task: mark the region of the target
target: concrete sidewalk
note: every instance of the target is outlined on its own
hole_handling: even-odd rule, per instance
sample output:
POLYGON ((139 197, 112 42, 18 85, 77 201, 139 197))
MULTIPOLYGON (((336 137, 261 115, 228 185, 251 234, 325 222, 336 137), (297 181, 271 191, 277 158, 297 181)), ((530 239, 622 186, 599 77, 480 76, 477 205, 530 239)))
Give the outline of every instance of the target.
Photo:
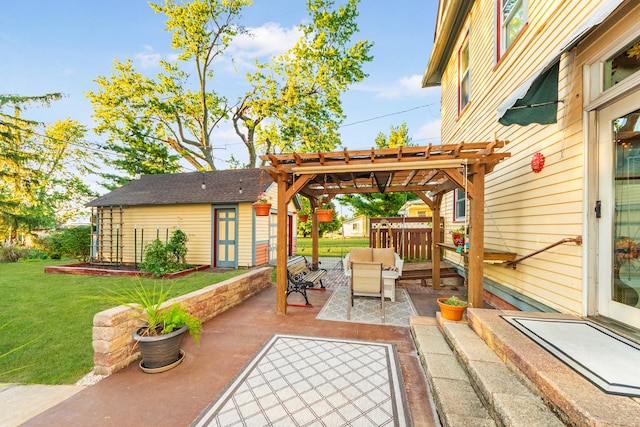
POLYGON ((72 396, 85 388, 85 386, 67 385, 34 385, 2 384, 0 387, 0 425, 4 427, 13 427, 18 426, 32 418, 72 396))

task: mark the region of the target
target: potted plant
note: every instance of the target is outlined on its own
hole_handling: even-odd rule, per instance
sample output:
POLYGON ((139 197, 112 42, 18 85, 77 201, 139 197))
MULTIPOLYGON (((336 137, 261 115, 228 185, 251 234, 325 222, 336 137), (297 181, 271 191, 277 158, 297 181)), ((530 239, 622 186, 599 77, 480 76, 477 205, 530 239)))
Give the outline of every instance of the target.
POLYGON ((440 308, 441 314, 443 318, 449 320, 458 321, 462 320, 463 314, 468 305, 467 301, 460 300, 457 296, 452 296, 448 298, 438 298, 437 300, 440 308))
POLYGON ((272 205, 270 204, 269 196, 264 192, 259 195, 257 200, 253 204, 254 209, 256 216, 268 216, 272 205))
POLYGON ((202 329, 202 322, 178 304, 174 304, 168 307, 162 307, 169 298, 170 290, 164 290, 161 285, 158 289, 155 281, 153 288, 145 287, 140 281, 129 287, 120 287, 107 293, 108 299, 134 309, 139 317, 145 321, 145 325, 137 329, 133 334, 133 338, 138 344, 141 355, 140 367, 144 372, 151 373, 163 372, 180 364, 185 354, 181 347, 184 335, 188 330, 196 345, 199 345, 202 329))
POLYGON ((307 221, 309 216, 309 212, 307 208, 306 207, 302 207, 297 213, 298 219, 301 222, 305 222, 307 221))
POLYGON ((323 209, 317 208, 316 211, 317 216, 319 222, 331 222, 333 218, 334 211, 333 209, 321 208, 323 209))
POLYGON ((458 248, 459 248, 463 247, 465 243, 465 239, 466 231, 464 227, 461 227, 450 231, 450 233, 452 237, 453 244, 458 248))

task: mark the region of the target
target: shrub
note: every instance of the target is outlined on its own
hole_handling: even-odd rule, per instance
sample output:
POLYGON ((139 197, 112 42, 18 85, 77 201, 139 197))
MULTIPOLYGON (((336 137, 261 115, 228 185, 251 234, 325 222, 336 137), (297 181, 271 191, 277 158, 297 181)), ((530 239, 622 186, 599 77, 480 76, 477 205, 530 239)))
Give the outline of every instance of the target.
POLYGON ((64 256, 74 257, 80 261, 86 262, 90 256, 91 234, 91 226, 78 226, 80 227, 67 228, 57 231, 47 238, 43 239, 43 246, 53 259, 58 259, 64 256))
POLYGON ((169 258, 166 246, 160 239, 155 239, 153 242, 145 246, 144 253, 144 259, 140 266, 140 270, 144 272, 150 272, 155 277, 159 277, 172 271, 174 267, 173 264, 169 258))
POLYGON ((31 260, 42 260, 49 259, 50 257, 48 253, 44 250, 40 249, 31 248, 26 251, 26 255, 25 258, 31 260))
POLYGON ((21 259, 25 258, 28 251, 26 248, 15 245, 11 245, 7 246, 3 246, 0 251, 0 262, 16 262, 21 259))
POLYGON ((174 231, 169 241, 166 245, 160 240, 156 239, 145 247, 143 261, 140 265, 140 271, 149 272, 155 277, 160 277, 165 274, 182 270, 189 266, 185 263, 185 257, 187 252, 186 243, 188 239, 186 234, 179 229, 174 231))

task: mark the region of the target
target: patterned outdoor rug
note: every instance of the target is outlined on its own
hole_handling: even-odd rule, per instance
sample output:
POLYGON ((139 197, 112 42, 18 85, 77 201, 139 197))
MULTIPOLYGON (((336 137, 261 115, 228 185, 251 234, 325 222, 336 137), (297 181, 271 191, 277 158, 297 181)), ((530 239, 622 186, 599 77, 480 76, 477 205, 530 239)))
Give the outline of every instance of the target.
POLYGON ((580 320, 546 319, 504 315, 503 318, 535 342, 544 348, 577 372, 607 393, 631 396, 640 396, 640 345, 633 342, 591 322, 580 320))
MULTIPOLYGON (((366 297, 358 296, 354 298, 354 305, 351 309, 351 318, 347 321, 347 303, 349 288, 348 286, 343 286, 335 289, 315 319, 358 323, 375 324, 381 324, 380 299, 376 297, 366 297)), ((396 299, 394 303, 389 300, 385 300, 385 325, 394 326, 404 326, 409 327, 409 317, 417 315, 417 312, 406 289, 396 289, 396 299)))
POLYGON ((219 397, 206 408, 191 425, 194 426, 349 426, 353 425, 370 426, 410 426, 411 421, 406 402, 405 390, 396 350, 393 344, 373 342, 284 335, 274 335, 219 397))

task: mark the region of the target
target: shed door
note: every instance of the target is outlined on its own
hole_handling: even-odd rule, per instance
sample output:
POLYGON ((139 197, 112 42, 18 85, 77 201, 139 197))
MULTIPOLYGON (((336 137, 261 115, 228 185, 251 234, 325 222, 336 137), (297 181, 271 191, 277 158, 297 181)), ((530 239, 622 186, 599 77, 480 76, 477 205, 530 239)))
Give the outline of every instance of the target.
POLYGON ((236 257, 237 251, 237 216, 235 208, 225 208, 221 209, 216 209, 216 234, 215 238, 216 252, 216 260, 215 265, 219 267, 237 267, 237 261, 236 257))
POLYGON ((599 193, 602 215, 599 226, 598 237, 599 246, 598 275, 598 313, 640 329, 640 153, 640 92, 635 92, 598 112, 598 137, 599 193))

